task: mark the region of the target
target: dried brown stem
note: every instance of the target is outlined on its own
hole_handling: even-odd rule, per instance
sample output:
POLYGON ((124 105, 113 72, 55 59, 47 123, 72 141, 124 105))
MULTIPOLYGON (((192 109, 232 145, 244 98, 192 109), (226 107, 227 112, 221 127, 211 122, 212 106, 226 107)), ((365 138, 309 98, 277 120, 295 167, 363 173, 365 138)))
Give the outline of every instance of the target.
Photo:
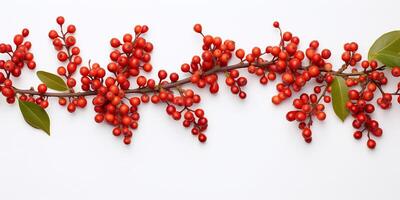
MULTIPOLYGON (((34 90, 19 89, 14 87, 15 92, 19 94, 32 95, 39 95, 49 97, 73 97, 88 96, 92 96, 97 95, 97 91, 73 92, 48 92, 44 94, 40 94, 40 93, 34 90)), ((247 62, 241 62, 236 64, 224 67, 216 66, 212 69, 203 73, 202 76, 205 76, 222 72, 226 72, 231 70, 249 67, 251 65, 247 62)), ((376 70, 382 70, 386 67, 384 66, 378 68, 373 70, 369 70, 361 72, 346 73, 338 71, 333 71, 320 70, 323 72, 329 73, 333 75, 346 77, 353 76, 357 76, 364 75, 376 70)), ((190 77, 187 77, 176 82, 168 83, 161 86, 161 88, 166 89, 172 89, 190 83, 190 77)), ((148 87, 143 87, 141 88, 129 89, 125 91, 126 94, 137 93, 141 94, 146 93, 151 93, 159 91, 160 87, 157 87, 153 89, 148 87)), ((274 63, 274 59, 273 61, 255 63, 251 64, 257 67, 266 67, 274 63)))

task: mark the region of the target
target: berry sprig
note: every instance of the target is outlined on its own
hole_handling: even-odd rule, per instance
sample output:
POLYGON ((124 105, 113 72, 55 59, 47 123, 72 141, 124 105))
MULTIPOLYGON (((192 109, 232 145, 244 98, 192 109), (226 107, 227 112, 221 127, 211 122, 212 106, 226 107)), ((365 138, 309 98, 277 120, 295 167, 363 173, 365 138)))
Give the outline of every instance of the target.
MULTIPOLYGON (((0 52, 9 54, 12 59, 0 62, 0 69, 4 69, 6 75, 0 72, 0 86, 9 103, 14 103, 17 96, 25 108, 20 110, 30 125, 47 131, 49 121, 36 116, 39 121, 32 120, 23 110, 27 109, 37 109, 36 104, 46 109, 49 97, 59 97, 59 105, 66 106, 69 112, 74 112, 77 107, 84 108, 87 104, 86 96, 94 96, 92 102, 96 114, 94 118, 97 123, 106 123, 113 126, 113 136, 123 136, 124 144, 130 144, 140 118, 139 108, 142 103, 164 104, 166 113, 174 120, 181 120, 184 127, 191 127, 191 133, 197 137, 200 142, 206 142, 205 131, 209 125, 203 109, 197 107, 202 98, 193 90, 186 87, 191 84, 201 88, 207 88, 213 94, 218 93, 220 86, 218 82, 221 74, 225 83, 233 94, 245 99, 247 95, 244 89, 248 81, 239 69, 247 69, 248 73, 258 77, 260 84, 265 85, 272 81, 279 80, 276 86, 277 94, 272 97, 272 103, 278 105, 291 98, 309 84, 313 84, 313 92, 308 94, 303 92, 298 97, 293 99, 294 110, 289 111, 286 116, 287 121, 296 121, 304 139, 309 144, 312 140, 312 126, 315 119, 322 121, 327 117, 325 111, 326 105, 332 103, 336 115, 343 121, 350 113, 354 119, 353 126, 356 130, 354 137, 359 140, 365 133, 368 137, 367 146, 372 149, 377 145, 373 137, 380 137, 383 132, 377 121, 372 119, 372 114, 376 107, 371 102, 378 91, 377 103, 381 109, 390 109, 394 95, 400 104, 400 81, 394 92, 385 92, 382 86, 387 85, 388 80, 383 71, 391 66, 393 77, 400 77, 400 64, 379 53, 386 50, 379 44, 388 40, 379 40, 371 47, 369 60, 363 60, 361 54, 357 52, 358 44, 354 42, 345 43, 342 57, 343 65, 336 71, 330 61, 331 53, 330 49, 321 49, 318 40, 311 41, 305 51, 299 50, 300 38, 289 32, 283 32, 278 22, 272 24, 280 33, 279 45, 268 45, 264 48, 255 47, 246 55, 245 50, 236 47, 234 40, 224 40, 220 37, 204 34, 202 26, 196 23, 193 30, 202 37, 203 43, 200 55, 194 55, 190 62, 182 64, 180 70, 186 75, 183 79, 177 72, 169 73, 162 69, 158 71, 157 78, 151 78, 146 74, 152 71, 151 56, 153 44, 145 39, 144 34, 150 29, 145 25, 136 25, 132 33, 126 33, 121 39, 111 38, 110 45, 113 49, 110 54, 110 61, 104 69, 100 64, 88 62, 88 66, 82 66, 82 59, 79 55, 80 50, 76 45, 76 38, 72 35, 76 30, 75 25, 68 25, 65 32, 64 28, 65 19, 59 16, 56 20, 60 27, 60 33, 52 29, 49 34, 58 53, 57 58, 63 65, 56 70, 59 76, 45 72, 37 72, 43 83, 38 86, 37 91, 33 89, 25 90, 12 87, 10 74, 20 76, 8 63, 22 67, 21 62, 27 62, 29 68, 34 68, 33 56, 29 53, 30 43, 25 42, 21 49, 22 38, 13 39, 18 49, 14 51, 8 45, 0 44, 0 52), (76 73, 79 69, 81 91, 77 91, 76 73), (48 92, 48 87, 63 92, 48 92), (14 53, 24 50, 24 56, 14 53), (380 67, 375 58, 381 62, 380 67)), ((27 30, 23 29, 23 36, 27 36, 27 30)))
MULTIPOLYGON (((77 82, 74 75, 77 70, 82 63, 82 58, 79 56, 80 52, 80 48, 76 46, 76 39, 73 35, 76 31, 75 25, 71 24, 67 26, 66 30, 64 30, 64 25, 65 21, 64 17, 61 16, 56 19, 57 24, 60 26, 60 33, 55 30, 51 30, 48 35, 52 41, 55 49, 58 53, 57 54, 57 59, 64 65, 57 68, 57 73, 66 80, 66 84, 69 88, 69 92, 73 93, 75 91, 74 88, 76 86, 77 82)), ((76 108, 83 108, 87 105, 87 101, 83 95, 79 97, 70 97, 66 100, 63 96, 59 98, 59 104, 63 106, 67 105, 67 109, 70 113, 75 112, 76 108)), ((86 91, 89 89, 87 84, 84 84, 86 79, 82 76, 82 90, 86 91)), ((82 71, 82 68, 79 70, 82 71)))
POLYGON ((24 28, 21 33, 15 35, 13 41, 15 48, 10 44, 0 43, 0 54, 6 54, 7 59, 3 60, 0 60, 0 87, 2 94, 6 97, 6 101, 11 104, 15 102, 15 97, 16 95, 11 78, 16 77, 14 78, 20 77, 22 70, 26 65, 31 70, 35 69, 36 65, 33 54, 30 51, 32 44, 28 41, 24 41, 29 34, 29 29, 24 28))

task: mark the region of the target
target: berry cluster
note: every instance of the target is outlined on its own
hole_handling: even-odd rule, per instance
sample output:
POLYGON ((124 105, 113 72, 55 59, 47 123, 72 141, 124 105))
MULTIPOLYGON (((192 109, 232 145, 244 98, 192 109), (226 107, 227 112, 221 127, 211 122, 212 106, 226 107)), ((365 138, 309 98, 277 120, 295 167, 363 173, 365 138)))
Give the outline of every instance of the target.
MULTIPOLYGON (((21 34, 15 34, 13 41, 15 46, 14 50, 11 44, 7 44, 3 43, 0 44, 0 54, 7 54, 8 59, 4 60, 0 60, 0 70, 4 70, 4 73, 0 71, 0 88, 1 92, 6 98, 7 102, 11 104, 15 102, 15 96, 16 94, 14 90, 12 81, 10 77, 19 77, 25 64, 29 69, 33 70, 36 66, 33 55, 30 51, 32 44, 28 41, 24 41, 29 34, 29 30, 25 28, 22 30, 21 34)), ((32 97, 29 101, 35 101, 32 97)))
MULTIPOLYGON (((70 92, 74 92, 74 87, 76 86, 77 82, 73 76, 79 67, 82 63, 82 58, 79 56, 80 52, 80 48, 76 46, 76 39, 73 35, 76 31, 76 27, 72 24, 67 26, 66 30, 65 32, 64 27, 65 19, 61 16, 56 19, 57 24, 60 26, 60 34, 55 30, 51 30, 48 35, 52 42, 54 47, 57 52, 57 59, 65 65, 58 67, 57 72, 58 74, 66 79, 66 83, 70 91, 70 92)), ((82 96, 77 97, 70 97, 67 99, 63 97, 59 97, 59 104, 63 106, 67 105, 67 109, 70 113, 75 112, 76 108, 84 108, 87 104, 87 100, 82 96)), ((82 84, 82 89, 88 90, 87 85, 82 84)), ((38 91, 40 92, 38 87, 38 91)))
MULTIPOLYGON (((262 85, 278 79, 276 86, 277 94, 272 97, 272 103, 278 105, 292 97, 313 81, 313 91, 309 93, 302 92, 298 97, 293 99, 294 109, 285 114, 288 121, 296 121, 305 141, 311 143, 313 135, 311 129, 314 118, 322 121, 326 119, 325 105, 333 102, 333 83, 339 76, 348 89, 348 101, 345 106, 354 118, 353 125, 356 130, 354 137, 359 140, 365 132, 368 138, 367 146, 372 149, 377 145, 372 136, 380 137, 383 131, 371 116, 375 109, 372 101, 376 91, 381 92, 375 103, 382 109, 389 109, 392 105, 392 97, 397 96, 397 100, 400 104, 400 81, 394 93, 385 92, 382 87, 388 84, 388 79, 383 71, 388 66, 380 65, 375 61, 362 60, 362 56, 357 52, 358 44, 354 42, 346 43, 341 57, 343 64, 338 70, 334 70, 330 61, 331 53, 330 49, 321 49, 318 40, 311 41, 305 51, 299 49, 300 39, 289 32, 283 32, 278 22, 274 22, 273 26, 279 30, 280 40, 278 45, 266 45, 265 48, 253 47, 247 55, 243 49, 237 48, 233 40, 224 40, 220 37, 204 34, 201 24, 194 25, 194 31, 202 36, 203 42, 200 55, 193 56, 190 62, 182 64, 180 70, 188 76, 181 78, 177 72, 169 73, 162 69, 158 71, 157 78, 150 78, 147 73, 152 72, 151 55, 154 45, 145 39, 144 34, 150 29, 145 25, 134 26, 133 34, 127 33, 120 39, 112 38, 110 42, 112 49, 109 62, 104 69, 100 64, 88 62, 88 66, 83 66, 80 50, 76 45, 76 39, 72 34, 76 32, 75 25, 70 25, 64 30, 64 17, 58 17, 56 21, 60 27, 60 32, 51 29, 49 36, 58 52, 57 57, 62 65, 56 71, 65 80, 69 91, 56 93, 48 92, 48 84, 40 84, 36 89, 22 90, 12 86, 11 75, 18 77, 25 63, 32 70, 35 66, 33 55, 29 51, 31 44, 23 41, 30 31, 24 29, 21 35, 16 35, 14 39, 16 50, 12 50, 11 45, 0 44, 0 53, 8 53, 10 60, 0 60, 0 67, 5 73, 0 72, 0 87, 3 95, 7 97, 7 102, 14 103, 16 97, 23 101, 34 102, 44 108, 48 107, 48 97, 58 97, 60 105, 67 106, 68 112, 74 112, 77 107, 84 108, 87 104, 86 96, 94 96, 92 102, 96 114, 94 118, 97 123, 104 122, 113 126, 113 136, 123 136, 124 144, 130 144, 133 136, 133 130, 138 129, 139 106, 144 103, 162 104, 166 106, 166 113, 173 119, 178 121, 182 119, 182 125, 187 128, 191 127, 191 132, 201 142, 208 140, 204 132, 208 126, 208 120, 205 116, 203 109, 197 107, 202 98, 186 85, 192 84, 200 88, 208 88, 211 94, 219 93, 219 75, 223 74, 225 82, 231 92, 244 100, 247 96, 243 88, 247 85, 248 79, 240 73, 240 69, 246 68, 248 73, 256 75, 262 85), (78 84, 74 75, 79 69, 80 81, 78 84), (76 85, 80 85, 81 91, 77 91, 76 85)), ((392 77, 400 77, 400 67, 392 67, 392 77)))
MULTIPOLYGON (((326 119, 326 115, 324 111, 325 107, 324 104, 319 103, 320 99, 318 99, 317 95, 313 94, 309 95, 304 93, 299 96, 301 97, 293 100, 293 106, 298 110, 290 111, 287 113, 286 117, 288 121, 295 121, 299 122, 298 128, 302 130, 302 135, 307 143, 312 142, 312 134, 311 127, 313 122, 312 118, 315 117, 319 120, 322 121, 326 119)), ((320 93, 320 87, 316 86, 314 89, 315 93, 320 93)), ((325 102, 330 100, 330 96, 324 96, 325 102)))
MULTIPOLYGON (((346 105, 346 106, 354 118, 352 125, 356 130, 353 135, 355 139, 361 139, 365 132, 368 138, 367 145, 370 148, 375 148, 376 144, 375 140, 371 138, 371 134, 376 137, 381 137, 383 132, 376 120, 372 119, 371 115, 375 110, 375 106, 370 102, 374 99, 377 89, 380 93, 381 97, 377 98, 377 104, 383 109, 389 109, 392 104, 392 95, 399 95, 400 82, 395 93, 387 93, 383 91, 382 86, 387 84, 388 80, 384 73, 376 71, 378 65, 376 61, 369 62, 367 61, 362 61, 361 66, 364 71, 370 70, 371 73, 360 76, 355 79, 347 79, 346 86, 352 87, 360 85, 360 89, 353 89, 349 90, 348 94, 350 101, 346 105)), ((392 74, 395 78, 400 76, 400 68, 395 66, 392 70, 392 74)), ((400 104, 400 95, 397 100, 400 104)), ((354 69, 352 70, 356 72, 358 70, 354 69)))
POLYGON ((80 70, 82 77, 82 89, 86 91, 90 89, 96 92, 96 96, 92 101, 96 113, 95 120, 97 123, 106 122, 114 126, 113 135, 117 136, 124 135, 124 144, 130 144, 133 134, 132 130, 137 128, 140 116, 138 112, 138 107, 141 102, 148 102, 148 97, 145 93, 141 98, 135 97, 128 98, 125 91, 129 89, 131 85, 130 78, 137 77, 136 81, 137 87, 142 88, 147 86, 155 88, 155 81, 151 79, 147 80, 145 76, 140 76, 140 71, 151 72, 152 66, 150 63, 153 44, 145 40, 141 35, 148 31, 147 25, 141 26, 137 25, 134 30, 135 36, 127 32, 123 37, 122 42, 116 38, 111 38, 110 45, 114 49, 110 54, 111 62, 107 65, 107 69, 112 75, 105 78, 106 70, 102 68, 96 63, 90 68, 85 67, 80 70))
POLYGON ((202 35, 203 37, 203 42, 202 51, 201 57, 196 55, 192 59, 190 65, 185 63, 181 67, 182 72, 191 74, 190 81, 195 84, 200 88, 204 88, 208 83, 209 87, 209 91, 214 94, 219 91, 218 76, 213 72, 219 68, 222 68, 227 66, 232 57, 232 53, 235 49, 235 43, 231 40, 227 40, 223 41, 220 37, 214 37, 210 35, 204 35, 202 32, 202 28, 200 24, 196 24, 194 27, 194 31, 202 35))

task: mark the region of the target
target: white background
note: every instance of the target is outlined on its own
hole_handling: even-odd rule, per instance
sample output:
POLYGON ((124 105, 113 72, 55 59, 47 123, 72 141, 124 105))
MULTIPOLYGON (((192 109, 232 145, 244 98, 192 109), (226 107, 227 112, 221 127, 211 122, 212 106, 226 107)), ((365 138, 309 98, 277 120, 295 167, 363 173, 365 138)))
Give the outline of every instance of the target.
MULTIPOLYGON (((48 109, 52 122, 52 137, 28 126, 23 120, 16 105, 6 105, 4 98, 0 98, 0 199, 123 199, 332 199, 399 199, 400 159, 400 137, 398 129, 399 106, 396 102, 390 111, 383 112, 378 110, 374 116, 379 119, 384 130, 383 138, 377 140, 377 149, 371 152, 366 146, 366 140, 356 141, 352 136, 351 119, 342 124, 333 114, 331 106, 327 108, 328 119, 324 122, 315 124, 312 144, 305 144, 295 124, 285 121, 285 113, 292 108, 290 101, 280 106, 273 106, 270 100, 275 93, 274 83, 262 87, 255 77, 249 77, 248 97, 244 102, 232 95, 223 84, 218 95, 210 95, 206 90, 201 92, 203 100, 200 106, 204 108, 209 119, 208 140, 204 146, 178 123, 165 114, 164 106, 145 105, 141 107, 140 126, 133 139, 132 145, 126 146, 111 134, 111 126, 95 124, 91 106, 72 115, 55 103, 48 109)), ((67 23, 74 23, 77 27, 77 42, 80 47, 85 62, 91 59, 105 66, 108 61, 109 39, 133 31, 134 24, 148 24, 151 30, 146 37, 154 44, 153 63, 156 71, 161 68, 177 72, 181 64, 190 60, 191 56, 200 52, 201 38, 191 30, 194 23, 202 23, 204 32, 235 40, 238 46, 248 50, 257 45, 263 48, 278 41, 277 31, 270 24, 278 19, 283 27, 301 38, 303 50, 312 39, 319 39, 321 47, 332 49, 332 60, 338 67, 343 43, 350 41, 358 41, 364 56, 372 42, 385 32, 399 28, 399 1, 292 1, 245 1, 241 2, 204 0, 195 2, 183 1, 116 1, 105 2, 53 1, 43 1, 2 1, 0 14, 1 24, 0 38, 2 42, 11 42, 14 34, 27 26, 32 31, 29 38, 33 43, 33 50, 38 65, 37 69, 55 72, 59 64, 56 60, 56 54, 47 36, 49 30, 57 27, 54 19, 60 15, 65 15, 67 23)), ((33 71, 24 70, 21 78, 14 83, 18 86, 25 88, 39 83, 33 71)), ((157 76, 155 71, 150 76, 157 76)))

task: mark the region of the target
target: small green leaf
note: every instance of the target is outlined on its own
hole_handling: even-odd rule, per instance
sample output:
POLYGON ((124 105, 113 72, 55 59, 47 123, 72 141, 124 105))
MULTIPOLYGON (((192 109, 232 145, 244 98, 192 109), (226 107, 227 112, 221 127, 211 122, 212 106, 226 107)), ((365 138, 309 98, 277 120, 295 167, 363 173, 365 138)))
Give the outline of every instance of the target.
POLYGON ((343 77, 337 76, 336 76, 333 81, 331 85, 332 91, 332 103, 335 114, 343 121, 344 121, 349 114, 349 112, 347 108, 346 107, 346 102, 349 100, 348 95, 348 88, 343 77))
POLYGON ((43 108, 38 105, 34 103, 19 100, 19 107, 22 114, 26 122, 33 127, 45 131, 49 136, 50 134, 50 121, 49 117, 47 113, 43 108))
POLYGON ((371 60, 375 59, 379 61, 389 67, 398 66, 400 66, 400 31, 393 31, 384 34, 376 40, 372 46, 371 47, 368 53, 368 59, 371 60))
POLYGON ((57 75, 47 72, 43 71, 39 71, 38 70, 37 75, 39 78, 48 88, 59 91, 64 91, 68 90, 68 88, 66 84, 62 78, 57 75))

